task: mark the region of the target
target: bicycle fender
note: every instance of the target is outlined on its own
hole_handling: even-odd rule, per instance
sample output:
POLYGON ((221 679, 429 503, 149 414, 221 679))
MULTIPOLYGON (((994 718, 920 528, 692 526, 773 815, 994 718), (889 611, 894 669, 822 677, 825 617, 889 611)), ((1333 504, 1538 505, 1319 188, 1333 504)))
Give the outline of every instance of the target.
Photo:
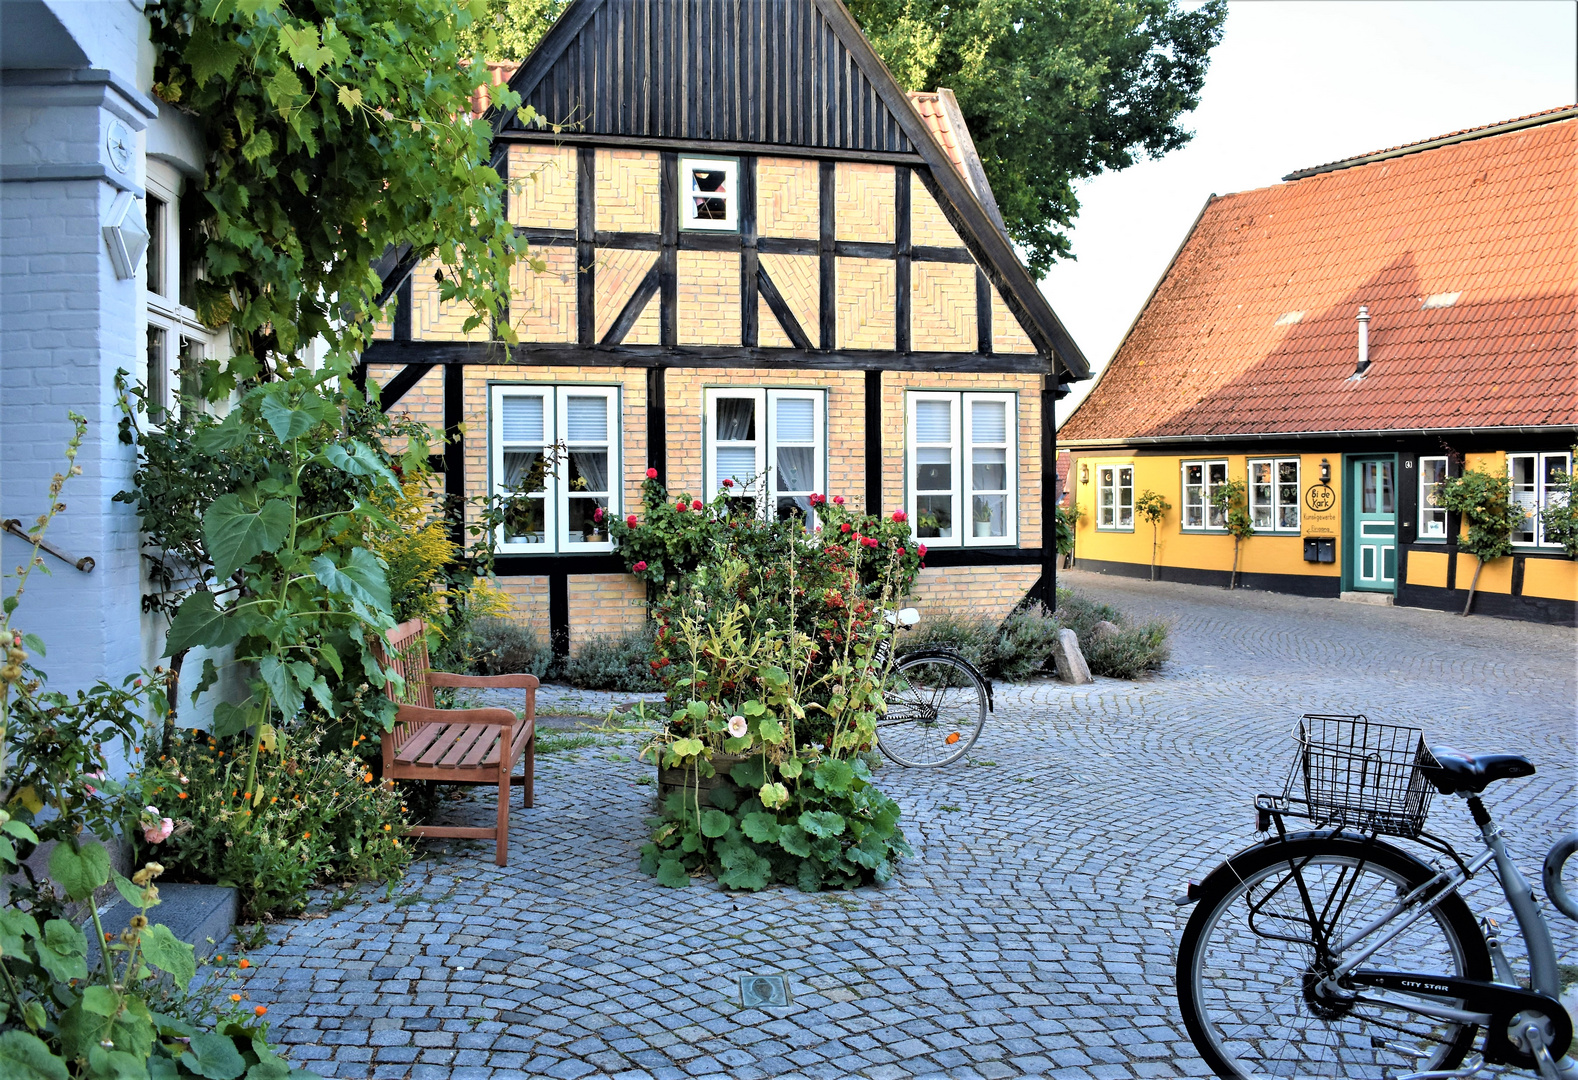
MULTIPOLYGON (((961 660, 970 663, 955 650, 943 647, 923 647, 907 651, 901 656, 897 658, 898 662, 914 659, 944 658, 961 660)), ((994 688, 992 680, 976 668, 975 670, 986 690, 988 701, 988 712, 995 712, 994 697, 994 688)), ((975 669, 972 663, 970 668, 975 669)))
POLYGON ((1189 883, 1186 897, 1180 904, 1196 901, 1226 891, 1241 880, 1242 876, 1234 864, 1252 855, 1258 856, 1262 852, 1299 841, 1314 839, 1346 839, 1378 849, 1410 862, 1428 877, 1436 872, 1433 867, 1403 849, 1371 839, 1364 835, 1314 830, 1287 833, 1287 837, 1271 837, 1239 851, 1215 868, 1200 884, 1189 883))

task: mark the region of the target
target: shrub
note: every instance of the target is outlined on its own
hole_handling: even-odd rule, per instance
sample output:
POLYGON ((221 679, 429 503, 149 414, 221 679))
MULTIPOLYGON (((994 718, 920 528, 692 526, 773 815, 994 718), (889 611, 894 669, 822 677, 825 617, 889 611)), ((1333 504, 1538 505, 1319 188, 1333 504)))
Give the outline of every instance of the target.
POLYGON ((534 629, 526 624, 502 617, 485 617, 475 621, 469 629, 469 651, 476 669, 487 675, 527 673, 543 678, 548 675, 553 659, 551 647, 539 639, 534 629))
POLYGON ((1065 589, 1059 589, 1057 593, 1055 618, 1061 627, 1074 630, 1082 645, 1092 637, 1095 624, 1101 621, 1107 621, 1120 625, 1124 617, 1115 607, 1065 589))
POLYGON ((1092 673, 1114 678, 1133 678, 1145 672, 1158 669, 1169 657, 1166 624, 1156 620, 1137 627, 1129 625, 1128 619, 1114 607, 1073 592, 1059 589, 1057 594, 1058 604, 1055 618, 1062 627, 1074 630, 1079 639, 1082 653, 1092 673), (1095 632, 1095 625, 1103 620, 1120 627, 1116 632, 1099 637, 1095 632))
POLYGON ((944 609, 935 613, 926 613, 921 622, 909 632, 900 632, 895 643, 895 652, 900 656, 926 646, 947 646, 955 649, 980 670, 990 672, 995 668, 999 626, 990 617, 976 616, 950 609, 944 609))
POLYGON ((205 732, 182 729, 170 749, 138 775, 142 800, 176 820, 174 835, 154 848, 133 832, 138 859, 158 858, 171 879, 216 882, 236 886, 244 920, 294 913, 306 906, 308 887, 321 882, 384 880, 400 876, 414 854, 410 843, 401 839, 407 825, 400 794, 392 784, 375 782, 366 764, 349 751, 322 751, 316 735, 275 733, 272 746, 261 747, 256 792, 242 790, 251 739, 216 739, 205 732), (252 823, 253 809, 267 809, 252 823))
POLYGON ((587 639, 563 666, 562 676, 565 682, 582 689, 639 692, 655 691, 661 689, 650 666, 654 641, 650 631, 644 630, 617 636, 595 636, 587 639))
POLYGON ((994 646, 995 660, 992 671, 993 676, 1011 682, 1022 681, 1044 670, 1052 656, 1060 627, 1055 617, 1040 602, 1026 602, 1012 611, 997 629, 994 646))

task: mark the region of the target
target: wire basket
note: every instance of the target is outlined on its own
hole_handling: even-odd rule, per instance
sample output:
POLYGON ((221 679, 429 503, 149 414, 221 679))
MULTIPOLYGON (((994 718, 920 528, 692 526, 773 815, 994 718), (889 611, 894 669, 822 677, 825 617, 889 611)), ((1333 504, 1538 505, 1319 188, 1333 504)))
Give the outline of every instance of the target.
POLYGON ((1418 837, 1426 819, 1433 791, 1419 768, 1436 764, 1420 729, 1372 722, 1364 716, 1304 714, 1294 735, 1301 748, 1288 777, 1283 799, 1289 798, 1301 773, 1309 817, 1319 823, 1411 838, 1418 837))

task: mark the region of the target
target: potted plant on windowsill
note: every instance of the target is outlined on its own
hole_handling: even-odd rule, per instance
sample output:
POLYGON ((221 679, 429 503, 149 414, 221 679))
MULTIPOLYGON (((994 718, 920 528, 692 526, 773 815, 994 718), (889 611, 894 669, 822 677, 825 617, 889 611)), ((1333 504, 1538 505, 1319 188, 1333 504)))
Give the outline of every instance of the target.
POLYGON ((988 537, 995 535, 993 527, 993 516, 991 506, 984 502, 977 502, 974 513, 974 536, 979 537, 988 537))

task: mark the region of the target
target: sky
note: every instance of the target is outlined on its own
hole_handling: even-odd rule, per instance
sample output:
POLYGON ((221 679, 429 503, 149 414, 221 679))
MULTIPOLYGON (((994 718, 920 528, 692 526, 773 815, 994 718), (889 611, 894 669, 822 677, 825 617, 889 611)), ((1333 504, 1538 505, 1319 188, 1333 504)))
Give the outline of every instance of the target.
MULTIPOLYGON (((1222 43, 1214 50, 1199 107, 1182 122, 1197 134, 1182 150, 1078 185, 1082 209, 1070 236, 1076 260, 1056 264, 1041 287, 1097 373, 1115 351, 1209 196, 1270 186, 1290 171, 1578 101, 1578 6, 1570 0, 1231 0, 1222 43)), ((1060 425, 1095 382, 1080 382, 1056 410, 1060 425)))

